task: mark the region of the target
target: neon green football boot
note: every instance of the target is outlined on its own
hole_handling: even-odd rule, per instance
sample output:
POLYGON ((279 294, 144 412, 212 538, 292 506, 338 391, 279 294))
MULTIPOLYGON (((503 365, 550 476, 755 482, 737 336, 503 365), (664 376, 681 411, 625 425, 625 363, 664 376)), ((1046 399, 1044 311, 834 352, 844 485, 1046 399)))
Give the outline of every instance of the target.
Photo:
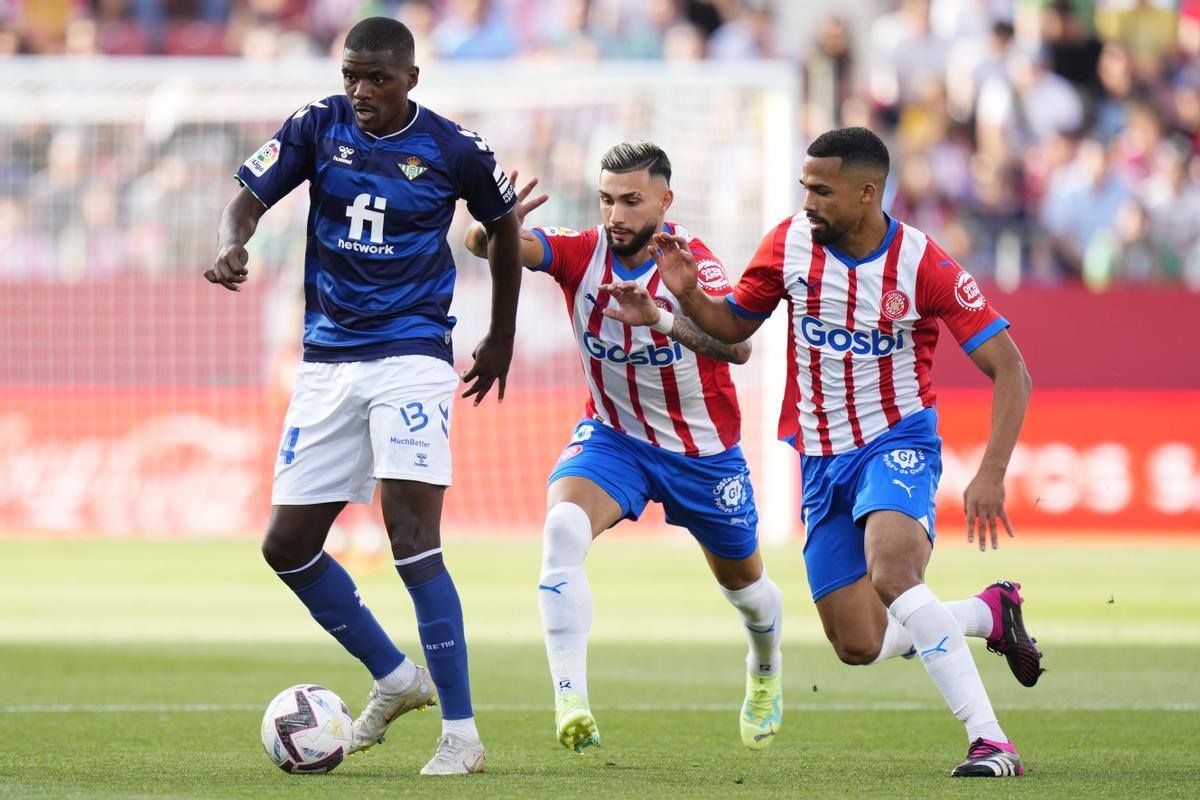
POLYGON ((742 743, 748 748, 754 750, 765 749, 774 741, 782 724, 782 681, 780 673, 770 676, 747 675, 745 698, 739 719, 742 743))
POLYGON ((600 745, 600 736, 597 724, 590 710, 586 696, 576 692, 566 692, 560 695, 556 703, 556 724, 557 738, 564 746, 581 754, 587 747, 600 745))

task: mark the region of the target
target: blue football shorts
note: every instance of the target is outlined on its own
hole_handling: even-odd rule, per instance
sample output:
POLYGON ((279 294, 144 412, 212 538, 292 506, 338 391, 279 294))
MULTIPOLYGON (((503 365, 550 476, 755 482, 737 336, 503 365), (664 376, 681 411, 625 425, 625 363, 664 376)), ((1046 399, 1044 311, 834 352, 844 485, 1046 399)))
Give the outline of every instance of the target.
POLYGON ((806 532, 804 554, 810 588, 814 601, 837 589, 850 584, 867 574, 864 543, 866 516, 877 510, 892 510, 906 514, 923 525, 930 539, 934 542, 935 495, 941 473, 941 440, 937 433, 937 412, 929 407, 900 421, 896 426, 859 449, 834 456, 802 456, 803 510, 806 532))
POLYGON ((575 427, 571 442, 563 451, 547 483, 568 476, 584 477, 596 483, 620 505, 622 519, 636 520, 650 500, 663 504, 667 523, 687 528, 706 550, 723 559, 740 560, 752 555, 757 546, 757 515, 746 461, 738 445, 716 455, 692 457, 669 451, 635 439, 594 420, 584 419, 575 427))

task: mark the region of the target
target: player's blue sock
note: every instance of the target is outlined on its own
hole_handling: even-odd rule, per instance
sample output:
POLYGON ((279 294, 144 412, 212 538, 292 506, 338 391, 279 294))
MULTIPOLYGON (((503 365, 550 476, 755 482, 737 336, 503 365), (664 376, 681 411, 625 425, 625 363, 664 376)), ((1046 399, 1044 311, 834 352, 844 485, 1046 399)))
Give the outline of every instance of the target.
POLYGON ((408 558, 395 561, 395 565, 413 600, 418 624, 419 635, 424 648, 429 671, 437 688, 445 720, 473 718, 468 670, 468 661, 461 605, 456 588, 444 565, 440 547, 408 558))
POLYGON ((362 601, 352 578, 337 561, 323 551, 306 565, 298 569, 276 573, 295 593, 308 609, 315 620, 338 640, 347 651, 363 663, 377 680, 389 674, 404 661, 405 656, 394 644, 362 601))

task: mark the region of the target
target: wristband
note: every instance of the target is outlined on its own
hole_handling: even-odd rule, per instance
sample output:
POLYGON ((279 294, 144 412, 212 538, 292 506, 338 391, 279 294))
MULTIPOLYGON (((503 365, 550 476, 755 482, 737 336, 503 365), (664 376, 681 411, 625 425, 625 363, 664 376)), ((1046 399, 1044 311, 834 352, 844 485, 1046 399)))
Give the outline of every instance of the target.
POLYGON ((671 312, 660 308, 660 315, 659 320, 649 326, 653 330, 665 335, 670 334, 674 324, 675 317, 671 312))

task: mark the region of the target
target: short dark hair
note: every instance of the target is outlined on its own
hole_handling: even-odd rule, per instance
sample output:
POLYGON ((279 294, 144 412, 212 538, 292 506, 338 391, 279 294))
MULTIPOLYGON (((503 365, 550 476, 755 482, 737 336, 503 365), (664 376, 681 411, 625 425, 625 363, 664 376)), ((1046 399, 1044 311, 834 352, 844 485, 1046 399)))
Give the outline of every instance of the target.
POLYGON ((415 57, 415 44, 413 36, 407 26, 397 20, 380 16, 364 18, 352 27, 346 36, 344 48, 351 51, 374 53, 390 52, 411 62, 415 57))
POLYGON ((616 145, 607 151, 601 159, 601 170, 617 173, 626 173, 646 169, 651 176, 663 176, 669 185, 672 172, 671 164, 665 152, 658 146, 648 140, 637 140, 616 145))
POLYGON ((848 127, 828 131, 817 137, 807 148, 807 155, 816 158, 841 158, 843 167, 852 167, 863 166, 878 169, 886 177, 890 168, 890 161, 887 147, 876 134, 864 127, 848 127))

